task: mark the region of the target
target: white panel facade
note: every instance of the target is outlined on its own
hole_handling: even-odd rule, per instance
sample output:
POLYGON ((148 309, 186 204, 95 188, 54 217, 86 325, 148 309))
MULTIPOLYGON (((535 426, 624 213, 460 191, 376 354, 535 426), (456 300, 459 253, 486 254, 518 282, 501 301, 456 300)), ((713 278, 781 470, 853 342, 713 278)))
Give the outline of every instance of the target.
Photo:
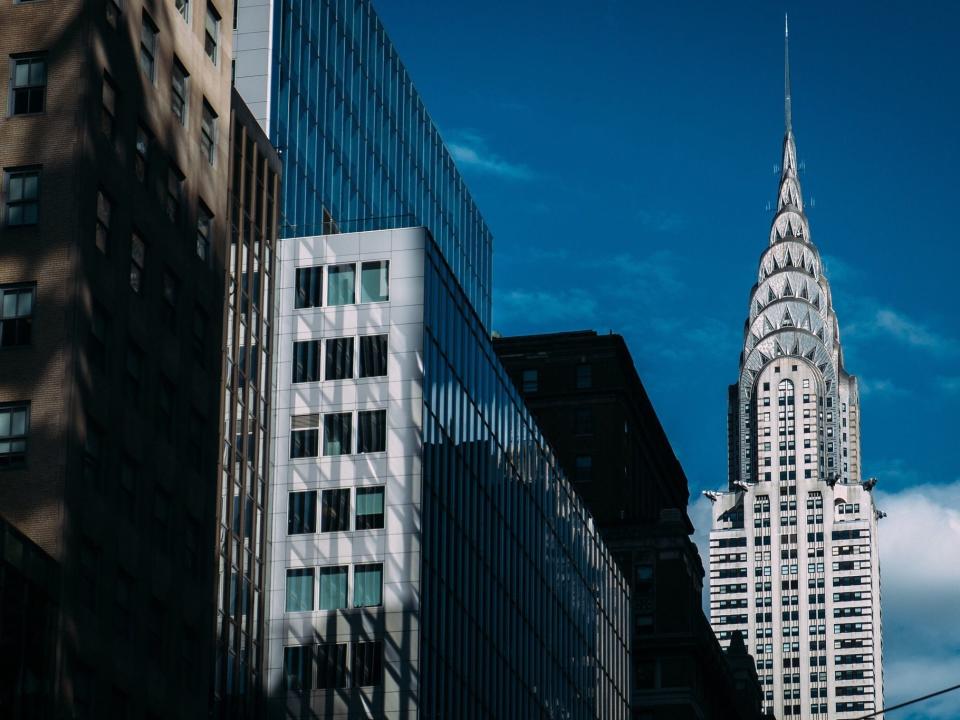
POLYGON ((381 697, 389 717, 405 716, 416 693, 419 625, 419 605, 421 465, 424 229, 399 230, 288 239, 281 242, 278 261, 279 293, 275 335, 276 377, 274 436, 275 460, 271 506, 267 685, 270 696, 284 696, 284 647, 307 644, 346 643, 346 687, 313 690, 309 695, 312 706, 323 709, 325 717, 363 716, 373 696, 381 697), (389 261, 389 300, 329 306, 329 266, 357 265, 356 299, 361 300, 359 268, 364 261, 389 261), (352 643, 365 640, 382 641, 382 686, 358 687, 353 671, 352 643), (359 337, 387 334, 387 376, 358 378, 359 337), (317 490, 316 532, 288 534, 289 493, 317 490), (291 458, 292 417, 320 414, 318 456, 291 458), (386 410, 386 442, 384 451, 358 453, 359 411, 386 410), (352 446, 349 454, 325 456, 323 416, 351 412, 352 446), (353 378, 326 380, 326 340, 354 337, 353 378), (321 611, 320 568, 347 567, 347 607, 321 611), (349 530, 322 531, 323 490, 350 490, 349 530), (382 603, 374 607, 354 607, 357 596, 356 566, 382 562, 382 603), (293 383, 294 342, 321 340, 320 380, 293 383), (357 489, 384 487, 383 528, 357 529, 357 489), (297 268, 324 266, 321 307, 295 308, 297 268), (311 610, 289 611, 287 571, 301 568, 316 569, 311 610))
POLYGON ((269 137, 271 78, 271 56, 273 44, 273 12, 274 0, 237 0, 233 48, 234 58, 234 86, 269 137))

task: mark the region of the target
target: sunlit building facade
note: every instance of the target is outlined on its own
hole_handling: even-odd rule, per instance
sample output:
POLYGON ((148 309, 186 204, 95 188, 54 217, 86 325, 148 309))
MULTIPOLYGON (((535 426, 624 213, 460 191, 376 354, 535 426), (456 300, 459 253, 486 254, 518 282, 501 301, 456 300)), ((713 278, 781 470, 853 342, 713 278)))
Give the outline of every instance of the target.
POLYGON ((429 228, 485 327, 489 327, 491 313, 492 237, 431 117, 369 0, 319 0, 295 2, 288 0, 238 0, 235 36, 235 85, 260 122, 283 158, 283 237, 424 225, 429 228))
POLYGON ((425 228, 286 238, 280 252, 271 570, 269 582, 267 684, 273 714, 309 712, 326 717, 625 718, 628 714, 629 595, 627 584, 493 350, 488 334, 439 249, 425 228))
POLYGON ((840 719, 859 717, 883 707, 882 637, 877 521, 883 515, 875 506, 872 491, 876 480, 864 480, 861 474, 859 393, 857 379, 845 369, 838 322, 820 254, 811 240, 798 177, 797 151, 791 122, 789 64, 786 73, 786 129, 776 214, 751 294, 738 382, 730 387, 728 416, 730 471, 728 492, 706 494, 713 502, 713 527, 710 537, 711 623, 724 644, 739 630, 756 661, 765 694, 765 706, 779 718, 840 719))

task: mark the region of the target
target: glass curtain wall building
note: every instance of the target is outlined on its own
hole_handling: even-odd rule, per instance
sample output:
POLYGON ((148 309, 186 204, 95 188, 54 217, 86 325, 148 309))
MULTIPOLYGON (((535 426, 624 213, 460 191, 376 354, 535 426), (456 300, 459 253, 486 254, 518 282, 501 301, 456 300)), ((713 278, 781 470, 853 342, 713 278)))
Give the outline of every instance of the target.
POLYGON ((276 409, 269 588, 267 681, 273 716, 310 713, 327 717, 626 718, 628 714, 629 591, 623 576, 495 354, 486 331, 438 247, 424 228, 286 239, 280 246, 276 409))
POLYGON ((283 236, 290 237, 342 231, 356 231, 422 225, 430 228, 443 254, 486 328, 491 314, 492 237, 453 160, 369 0, 238 0, 235 84, 283 157, 283 236))

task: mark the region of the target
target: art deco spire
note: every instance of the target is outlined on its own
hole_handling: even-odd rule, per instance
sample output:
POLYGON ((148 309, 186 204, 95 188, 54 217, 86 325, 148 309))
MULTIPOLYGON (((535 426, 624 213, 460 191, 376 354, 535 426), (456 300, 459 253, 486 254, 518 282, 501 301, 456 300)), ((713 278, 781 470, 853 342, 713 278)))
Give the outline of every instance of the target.
POLYGON ((792 130, 791 86, 790 81, 789 54, 789 39, 788 18, 785 13, 785 34, 784 57, 784 82, 785 104, 785 130, 788 135, 792 130))

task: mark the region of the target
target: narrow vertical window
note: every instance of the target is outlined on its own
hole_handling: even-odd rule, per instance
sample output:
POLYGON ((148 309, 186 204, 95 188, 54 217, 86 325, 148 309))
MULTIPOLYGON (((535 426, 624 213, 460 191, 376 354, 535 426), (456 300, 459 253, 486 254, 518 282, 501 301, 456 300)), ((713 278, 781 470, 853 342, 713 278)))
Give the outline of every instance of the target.
POLYGON ((341 488, 340 489, 326 490, 322 492, 321 523, 321 532, 345 532, 350 530, 350 488, 341 488))
POLYGON ((285 612, 308 612, 314 610, 314 584, 315 572, 313 568, 299 568, 286 570, 286 593, 285 612))
POLYGON ((121 15, 120 0, 106 0, 105 16, 108 23, 111 27, 116 28, 118 24, 121 15))
POLYGON ((585 364, 580 364, 576 366, 576 389, 587 389, 592 387, 592 366, 585 364))
POLYGON ((213 216, 211 212, 203 202, 200 201, 198 211, 196 249, 197 256, 206 263, 209 263, 210 259, 213 216))
POLYGON ((39 188, 40 170, 13 170, 6 173, 5 219, 9 227, 35 225, 38 221, 39 188))
POLYGON ((383 569, 382 563, 356 565, 354 576, 354 607, 374 607, 382 604, 383 569))
POLYGON ((525 393, 530 393, 537 392, 538 388, 538 371, 535 369, 527 369, 522 371, 522 391, 525 393))
POLYGON ((369 453, 382 452, 386 450, 386 410, 358 411, 358 453, 369 453))
POLYGON ((97 193, 96 219, 95 236, 95 245, 103 254, 107 254, 109 246, 109 242, 112 208, 112 204, 109 198, 101 188, 97 193))
POLYGON ((315 307, 320 307, 322 303, 322 289, 323 267, 319 266, 296 268, 295 289, 295 309, 315 307))
POLYGON ((175 329, 180 282, 178 278, 168 271, 165 271, 163 277, 162 295, 164 303, 164 311, 166 322, 171 329, 175 329))
POLYGON ((347 600, 347 589, 348 567, 343 566, 323 567, 319 569, 319 582, 320 586, 319 599, 319 610, 334 610, 348 607, 347 600))
POLYGON ((134 231, 131 236, 131 259, 129 279, 131 289, 138 294, 142 292, 146 248, 143 240, 137 231, 134 231))
POLYGON ((87 357, 90 365, 102 371, 106 369, 109 328, 109 320, 105 312, 97 302, 93 304, 87 341, 87 357))
POLYGON ((176 166, 171 164, 168 171, 166 194, 165 202, 167 214, 173 224, 177 224, 181 216, 184 190, 185 176, 176 166))
POLYGON ((355 526, 356 530, 371 529, 379 529, 384 527, 384 487, 358 488, 356 492, 356 519, 355 526))
POLYGON ((356 268, 354 264, 332 265, 328 271, 328 284, 327 305, 334 306, 350 304, 355 303, 355 282, 356 268))
POLYGON ((351 437, 352 413, 340 413, 338 414, 328 414, 324 416, 324 456, 330 456, 351 454, 351 437))
POLYGON ((217 116, 210 105, 204 100, 202 108, 200 142, 203 155, 210 165, 215 164, 216 148, 216 124, 217 116))
POLYGON ((325 380, 333 380, 348 379, 353 377, 353 360, 354 338, 335 338, 326 340, 325 365, 325 380))
POLYGON ((375 262, 365 262, 361 264, 361 303, 389 301, 389 261, 377 261, 375 262))
POLYGON ((387 376, 387 359, 388 337, 385 333, 384 335, 363 336, 359 337, 359 378, 387 376))
POLYGON ((101 130, 108 139, 113 140, 115 136, 116 128, 117 96, 116 88, 109 76, 104 72, 102 87, 101 130))
POLYGON ((151 133, 141 125, 138 125, 136 134, 135 151, 135 172, 139 182, 146 184, 148 177, 148 168, 151 140, 151 133))
POLYGON ((188 24, 190 20, 190 0, 175 0, 175 6, 177 11, 188 24))
POLYGON ((26 345, 30 344, 32 327, 32 316, 34 300, 34 286, 0 286, 0 348, 5 348, 26 345))
POLYGON ((317 502, 317 491, 289 492, 288 501, 288 535, 316 533, 317 502))
POLYGON ((221 18, 215 7, 208 1, 206 9, 204 47, 206 53, 208 57, 215 65, 218 63, 219 49, 219 38, 221 18))
POLYGON ((44 56, 13 57, 11 85, 11 115, 18 115, 40 113, 44 111, 45 101, 45 92, 47 80, 47 62, 44 56))
POLYGON ((29 421, 29 407, 25 404, 19 405, 0 405, 0 468, 22 466, 25 462, 26 458, 29 421))
POLYGON ((143 379, 144 353, 135 345, 131 343, 127 348, 125 367, 126 367, 125 377, 126 391, 127 396, 132 405, 137 406, 140 397, 143 379))
POLYGON ((156 77, 156 62, 158 31, 156 26, 145 11, 142 16, 140 47, 140 64, 141 68, 151 83, 155 83, 156 77))
POLYGON ((188 111, 188 89, 189 75, 181 63, 175 58, 173 62, 171 74, 171 108, 174 115, 180 124, 185 127, 187 125, 188 111))

